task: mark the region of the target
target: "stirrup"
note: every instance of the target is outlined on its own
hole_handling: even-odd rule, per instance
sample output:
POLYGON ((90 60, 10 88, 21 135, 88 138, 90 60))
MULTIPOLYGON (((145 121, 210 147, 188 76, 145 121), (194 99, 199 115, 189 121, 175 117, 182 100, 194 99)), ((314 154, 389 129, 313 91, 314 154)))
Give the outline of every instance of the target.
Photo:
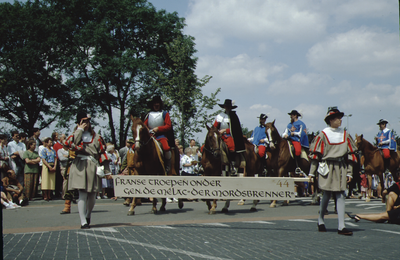
POLYGON ((305 175, 305 173, 300 169, 302 168, 298 167, 295 169, 295 173, 298 174, 305 175))

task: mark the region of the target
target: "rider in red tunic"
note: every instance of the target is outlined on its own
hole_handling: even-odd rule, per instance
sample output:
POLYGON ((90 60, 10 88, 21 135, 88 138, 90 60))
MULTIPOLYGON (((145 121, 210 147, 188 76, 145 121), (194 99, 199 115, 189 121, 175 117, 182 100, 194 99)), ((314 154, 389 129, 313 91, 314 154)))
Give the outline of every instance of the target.
POLYGON ((146 116, 144 123, 150 130, 150 132, 154 132, 155 138, 161 143, 163 151, 164 151, 165 167, 166 172, 169 172, 171 165, 171 149, 167 138, 168 134, 172 131, 172 125, 168 111, 163 111, 163 102, 160 96, 155 96, 148 104, 148 106, 151 110, 146 116))

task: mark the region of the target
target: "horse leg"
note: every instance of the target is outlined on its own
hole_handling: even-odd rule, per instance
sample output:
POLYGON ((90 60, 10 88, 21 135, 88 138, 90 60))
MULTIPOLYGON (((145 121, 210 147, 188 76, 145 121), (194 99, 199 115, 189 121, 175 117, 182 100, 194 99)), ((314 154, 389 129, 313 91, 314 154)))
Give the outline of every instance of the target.
POLYGON ((230 201, 232 200, 226 200, 225 204, 221 211, 223 213, 228 213, 228 209, 230 205, 230 201))
POLYGON ((160 208, 161 213, 162 212, 165 212, 166 210, 165 205, 166 207, 166 198, 162 198, 161 201, 162 199, 162 204, 160 208))
POLYGON ((136 198, 132 198, 132 202, 131 203, 130 208, 127 215, 130 216, 135 214, 134 209, 136 206, 136 198))
POLYGON ((211 207, 209 211, 209 214, 215 214, 216 213, 217 203, 217 199, 214 199, 211 207))
POLYGON ((245 200, 243 199, 241 199, 238 203, 238 205, 244 205, 245 204, 245 200))
POLYGON ((182 209, 184 205, 183 200, 184 199, 180 198, 178 200, 178 205, 179 209, 182 209))
POLYGON ((289 200, 285 200, 282 204, 282 206, 289 206, 289 200))
POLYGON ((257 211, 257 208, 256 207, 259 201, 260 200, 253 200, 253 204, 251 208, 250 209, 251 212, 253 212, 257 211))
POLYGON ((273 200, 270 205, 270 208, 275 208, 277 203, 277 200, 273 200))
POLYGON ((370 202, 371 195, 372 191, 372 175, 370 174, 367 175, 368 183, 368 187, 367 196, 365 202, 370 202))
POLYGON ((211 205, 211 200, 209 199, 206 200, 206 205, 207 205, 209 212, 212 206, 211 205))
POLYGON ((153 198, 153 206, 151 212, 151 213, 156 214, 157 212, 157 207, 156 209, 157 203, 157 198, 153 198))

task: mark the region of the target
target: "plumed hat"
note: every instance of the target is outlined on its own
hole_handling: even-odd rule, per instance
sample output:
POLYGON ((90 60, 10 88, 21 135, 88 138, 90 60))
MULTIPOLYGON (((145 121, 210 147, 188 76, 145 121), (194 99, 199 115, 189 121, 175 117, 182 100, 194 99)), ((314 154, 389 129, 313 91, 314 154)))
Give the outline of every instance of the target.
POLYGON ((338 115, 342 118, 344 115, 344 113, 339 111, 337 106, 333 106, 335 107, 328 107, 327 115, 325 116, 324 120, 329 126, 329 122, 331 118, 338 115))
POLYGON ((230 107, 232 109, 238 108, 236 107, 238 106, 234 105, 234 101, 233 101, 230 99, 225 99, 225 100, 224 104, 217 104, 222 108, 226 107, 230 107))
POLYGON ((380 119, 378 123, 377 124, 377 125, 384 124, 388 124, 388 121, 384 119, 380 119))
POLYGON ((160 96, 158 95, 156 96, 154 96, 151 101, 150 100, 147 104, 148 108, 153 109, 153 104, 156 103, 160 103, 160 108, 162 111, 164 104, 160 96))
POLYGON ((76 123, 78 124, 83 120, 89 119, 90 121, 91 117, 91 116, 84 111, 80 111, 79 113, 78 111, 76 123))
POLYGON ((265 114, 261 113, 259 117, 256 117, 262 119, 266 119, 269 117, 265 114))

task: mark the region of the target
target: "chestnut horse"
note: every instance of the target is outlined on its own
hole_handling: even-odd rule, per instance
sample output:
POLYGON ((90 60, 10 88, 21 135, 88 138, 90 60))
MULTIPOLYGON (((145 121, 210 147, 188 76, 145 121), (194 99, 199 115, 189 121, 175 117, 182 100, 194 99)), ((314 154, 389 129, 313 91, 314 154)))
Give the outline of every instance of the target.
MULTIPOLYGON (((227 150, 226 144, 222 141, 221 136, 217 128, 213 126, 211 128, 206 125, 208 131, 205 139, 204 146, 202 152, 202 158, 201 163, 203 167, 204 171, 204 176, 222 176, 222 160, 223 152, 227 150)), ((246 162, 246 166, 244 176, 255 176, 255 174, 262 174, 261 162, 257 156, 254 151, 254 147, 251 143, 250 144, 244 136, 246 151, 244 155, 246 162)), ((207 199, 206 202, 210 214, 215 214, 217 205, 217 199, 214 199, 211 206, 211 199, 207 199)), ((226 213, 230 204, 230 200, 227 200, 223 209, 222 208, 222 212, 226 213)), ((256 206, 259 200, 254 200, 250 211, 257 211, 256 206)))
MULTIPOLYGON (((275 126, 275 121, 266 123, 265 128, 266 133, 269 144, 271 151, 271 164, 274 171, 275 177, 289 177, 289 172, 294 172, 296 167, 295 159, 292 156, 290 150, 289 141, 282 138, 275 126)), ((310 168, 310 162, 302 157, 298 163, 302 171, 308 175, 310 168)), ((276 199, 271 203, 270 207, 276 207, 276 199)), ((283 205, 287 205, 288 203, 286 200, 283 205)))
MULTIPOLYGON (((135 142, 134 167, 134 175, 172 175, 177 175, 176 169, 179 169, 179 152, 176 152, 177 148, 171 149, 172 156, 171 157, 171 170, 166 174, 163 162, 163 157, 160 158, 159 152, 161 152, 161 146, 155 138, 150 133, 148 127, 144 124, 140 118, 131 116, 133 137, 135 142)), ((127 215, 134 215, 134 210, 136 206, 136 198, 132 198, 131 206, 127 215)), ((157 199, 154 197, 153 202, 152 213, 157 213, 157 199)), ((166 198, 162 198, 162 204, 159 211, 165 211, 166 198)), ((182 199, 178 200, 179 209, 183 207, 182 199)))
MULTIPOLYGON (((363 133, 359 137, 356 133, 355 138, 356 136, 355 142, 358 150, 361 151, 364 157, 364 164, 365 172, 368 177, 368 190, 366 202, 370 201, 371 194, 372 178, 372 174, 377 174, 380 180, 380 184, 383 185, 384 183, 383 173, 385 169, 383 157, 379 149, 363 138, 363 133)), ((396 152, 391 152, 391 156, 389 168, 389 172, 395 173, 399 167, 400 159, 400 152, 398 151, 396 152)))

